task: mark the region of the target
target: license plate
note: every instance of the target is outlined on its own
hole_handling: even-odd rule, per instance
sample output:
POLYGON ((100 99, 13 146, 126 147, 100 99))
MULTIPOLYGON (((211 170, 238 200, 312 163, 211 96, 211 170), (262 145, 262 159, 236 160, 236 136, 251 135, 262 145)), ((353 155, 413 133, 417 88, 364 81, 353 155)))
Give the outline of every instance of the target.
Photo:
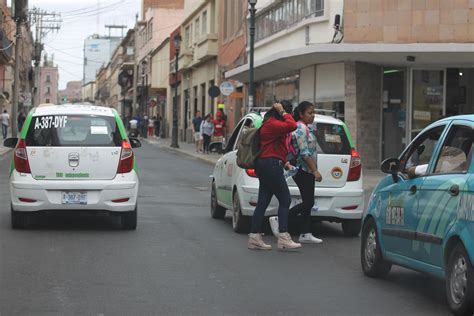
POLYGON ((86 205, 87 203, 87 193, 77 192, 62 192, 62 204, 75 204, 86 205))

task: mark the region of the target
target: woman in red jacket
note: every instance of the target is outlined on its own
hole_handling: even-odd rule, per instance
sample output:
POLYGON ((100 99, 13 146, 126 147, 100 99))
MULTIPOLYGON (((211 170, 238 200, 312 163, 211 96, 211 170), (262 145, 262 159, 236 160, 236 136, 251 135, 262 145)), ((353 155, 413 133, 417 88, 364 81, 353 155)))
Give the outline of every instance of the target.
POLYGON ((287 183, 284 176, 284 170, 288 153, 288 135, 298 127, 291 114, 292 108, 291 102, 283 101, 282 104, 276 103, 270 111, 266 113, 262 127, 260 129, 260 144, 261 152, 255 161, 255 169, 260 182, 259 188, 257 205, 252 218, 252 222, 251 233, 249 234, 248 249, 271 250, 271 245, 265 244, 262 238, 261 229, 265 213, 273 195, 275 195, 279 202, 278 215, 279 223, 278 250, 300 248, 301 244, 293 242, 288 232, 288 215, 291 198, 287 183))

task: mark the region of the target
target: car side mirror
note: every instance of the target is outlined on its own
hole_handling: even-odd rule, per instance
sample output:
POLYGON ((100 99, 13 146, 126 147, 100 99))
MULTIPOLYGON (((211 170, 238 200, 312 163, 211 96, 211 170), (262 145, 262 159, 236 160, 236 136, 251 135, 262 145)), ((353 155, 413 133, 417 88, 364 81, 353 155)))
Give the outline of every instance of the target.
POLYGON ((138 148, 142 146, 142 145, 139 139, 135 138, 129 138, 130 143, 132 148, 138 148))
POLYGON ((15 148, 18 142, 18 138, 8 138, 6 139, 5 139, 3 144, 4 144, 5 147, 11 148, 15 148))
POLYGON ((394 181, 394 182, 398 182, 398 174, 401 170, 401 163, 399 159, 397 158, 391 158, 384 160, 381 164, 381 171, 388 174, 391 174, 394 181))

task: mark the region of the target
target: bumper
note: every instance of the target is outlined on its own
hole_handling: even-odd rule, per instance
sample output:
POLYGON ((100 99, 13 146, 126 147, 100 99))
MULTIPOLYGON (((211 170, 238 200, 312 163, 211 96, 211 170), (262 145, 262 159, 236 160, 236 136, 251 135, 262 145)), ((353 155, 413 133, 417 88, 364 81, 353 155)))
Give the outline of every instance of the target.
POLYGON ((101 210, 115 212, 120 212, 133 211, 137 203, 139 181, 135 171, 125 174, 120 174, 111 180, 81 180, 71 181, 49 180, 34 180, 31 175, 21 174, 13 170, 10 181, 10 191, 12 207, 14 211, 34 212, 48 210, 101 210), (62 192, 67 191, 87 193, 87 204, 83 205, 73 204, 62 204, 62 192), (112 202, 112 200, 122 199, 126 198, 130 199, 125 202, 112 202), (35 202, 22 202, 19 198, 35 200, 35 202))
MULTIPOLYGON (((326 219, 361 219, 364 211, 364 192, 362 188, 353 188, 349 189, 343 188, 316 188, 315 193, 315 203, 311 215, 314 217, 320 217, 326 219), (348 207, 352 209, 343 209, 348 207)), ((242 186, 239 196, 241 197, 241 205, 243 215, 251 216, 253 214, 258 197, 258 187, 250 186, 242 186)), ((289 208, 301 202, 300 192, 297 187, 290 187, 290 192, 292 199, 292 203, 289 208)), ((277 199, 274 196, 266 212, 267 216, 277 215, 278 205, 277 199)))

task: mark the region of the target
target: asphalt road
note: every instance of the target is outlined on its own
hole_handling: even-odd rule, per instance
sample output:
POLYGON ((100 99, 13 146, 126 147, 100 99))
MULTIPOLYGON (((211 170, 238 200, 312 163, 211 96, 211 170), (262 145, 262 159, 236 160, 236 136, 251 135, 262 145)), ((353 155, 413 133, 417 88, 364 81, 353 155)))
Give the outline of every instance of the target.
MULTIPOLYGON (((209 176, 212 166, 147 145, 136 151, 140 167, 139 218, 137 231, 123 231, 117 228, 116 218, 106 216, 53 215, 35 219, 29 229, 12 231, 10 226, 8 182, 8 157, 0 157, 0 291, 0 315, 174 315, 178 314, 211 315, 233 314, 310 315, 449 315, 444 292, 444 283, 419 273, 395 267, 385 281, 366 278, 361 272, 359 254, 360 238, 344 238, 339 225, 323 224, 316 227, 316 234, 325 240, 321 245, 306 245, 301 251, 292 253, 251 251, 246 248, 247 236, 233 233, 229 216, 224 221, 211 219, 209 213, 209 176)), ((277 247, 274 238, 266 235, 265 239, 277 247)))

